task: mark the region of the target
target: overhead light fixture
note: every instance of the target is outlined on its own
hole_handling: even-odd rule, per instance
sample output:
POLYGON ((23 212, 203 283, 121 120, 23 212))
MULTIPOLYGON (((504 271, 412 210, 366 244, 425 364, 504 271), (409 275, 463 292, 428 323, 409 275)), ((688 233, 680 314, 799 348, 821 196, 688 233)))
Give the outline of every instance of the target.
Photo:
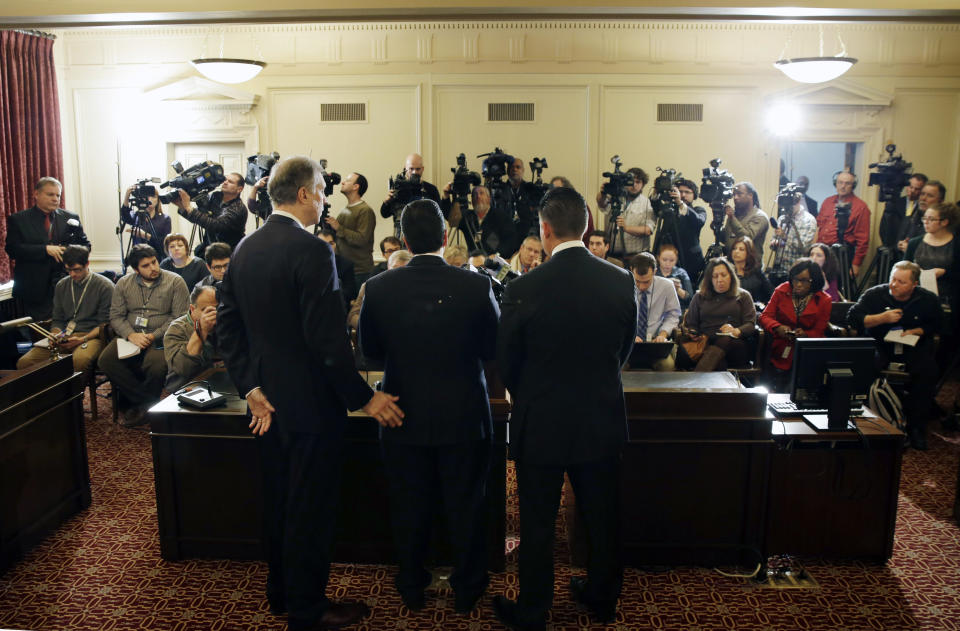
POLYGON ((842 75, 846 72, 857 62, 856 58, 846 56, 846 48, 838 32, 837 36, 841 50, 836 56, 823 56, 823 35, 822 26, 820 26, 819 35, 819 56, 813 57, 800 57, 791 59, 783 58, 790 41, 786 44, 779 60, 774 62, 774 66, 794 81, 805 83, 820 83, 829 81, 842 75))
POLYGON ((266 66, 265 62, 243 59, 220 58, 192 59, 191 64, 206 77, 214 81, 227 84, 240 83, 253 79, 266 66))
MULTIPOLYGON (((266 62, 239 58, 225 58, 223 54, 224 48, 224 28, 220 29, 220 44, 218 57, 206 57, 206 39, 204 43, 203 57, 191 60, 191 64, 206 77, 217 82, 229 84, 246 82, 257 76, 266 65, 266 62)), ((262 55, 258 43, 254 37, 253 42, 259 56, 262 60, 262 55)))

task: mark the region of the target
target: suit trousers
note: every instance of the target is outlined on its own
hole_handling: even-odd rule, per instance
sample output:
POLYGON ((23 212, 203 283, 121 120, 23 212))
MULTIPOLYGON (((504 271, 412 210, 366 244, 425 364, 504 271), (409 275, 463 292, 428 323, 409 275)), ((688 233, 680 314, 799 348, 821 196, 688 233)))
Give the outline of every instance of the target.
POLYGON ((99 356, 99 365, 101 369, 119 389, 131 404, 140 405, 152 402, 159 398, 167 370, 163 350, 152 346, 136 355, 126 359, 118 359, 117 340, 113 339, 99 356))
POLYGON ((399 592, 406 597, 417 599, 430 581, 430 575, 424 566, 438 507, 442 504, 453 554, 454 570, 450 578, 450 584, 456 594, 468 599, 483 592, 488 582, 485 516, 486 482, 490 465, 491 439, 435 446, 401 444, 391 440, 380 440, 386 474, 389 481, 391 517, 399 567, 395 582, 399 592))
POLYGON ((544 620, 552 605, 554 582, 553 548, 557 512, 559 508, 565 470, 569 478, 576 498, 576 505, 587 532, 589 555, 587 567, 587 581, 584 596, 589 603, 615 605, 621 591, 623 574, 620 550, 620 455, 613 459, 577 465, 541 465, 517 462, 517 473, 521 536, 519 551, 520 615, 525 621, 538 622, 544 620))
POLYGON ((330 602, 326 595, 341 477, 343 442, 312 434, 296 433, 283 433, 278 425, 283 419, 274 419, 273 427, 263 436, 256 438, 261 455, 264 503, 264 537, 268 563, 267 598, 274 605, 286 605, 290 620, 290 629, 294 631, 298 623, 307 625, 322 616, 330 602))

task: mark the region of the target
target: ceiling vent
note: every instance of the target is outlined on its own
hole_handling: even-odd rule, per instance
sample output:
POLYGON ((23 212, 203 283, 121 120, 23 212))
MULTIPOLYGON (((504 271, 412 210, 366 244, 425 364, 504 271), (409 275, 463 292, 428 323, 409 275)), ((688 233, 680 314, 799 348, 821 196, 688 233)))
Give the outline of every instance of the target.
POLYGON ((659 103, 657 106, 657 122, 703 122, 703 104, 671 104, 659 103))
POLYGON ((488 122, 533 122, 535 119, 535 108, 534 103, 488 103, 488 122))

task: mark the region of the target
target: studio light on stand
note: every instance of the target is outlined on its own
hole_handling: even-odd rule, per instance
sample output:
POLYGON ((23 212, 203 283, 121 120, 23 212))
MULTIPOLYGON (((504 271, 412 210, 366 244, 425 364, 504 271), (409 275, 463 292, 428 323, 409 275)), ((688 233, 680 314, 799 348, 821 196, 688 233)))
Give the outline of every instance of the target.
POLYGON ((794 81, 805 83, 820 83, 829 81, 846 73, 858 60, 847 56, 845 46, 838 32, 837 37, 841 50, 836 56, 824 56, 823 49, 823 30, 821 25, 819 29, 819 56, 811 57, 784 58, 786 50, 790 43, 789 39, 778 61, 774 62, 774 66, 794 81))
MULTIPOLYGON (((262 69, 266 67, 266 62, 240 58, 227 58, 223 57, 224 39, 224 30, 220 31, 220 44, 219 57, 213 58, 202 57, 191 61, 192 65, 207 78, 220 83, 231 84, 246 82, 258 75, 262 69)), ((262 54, 259 50, 259 46, 254 38, 259 58, 262 59, 262 54)), ((203 48, 206 53, 206 41, 203 48)))

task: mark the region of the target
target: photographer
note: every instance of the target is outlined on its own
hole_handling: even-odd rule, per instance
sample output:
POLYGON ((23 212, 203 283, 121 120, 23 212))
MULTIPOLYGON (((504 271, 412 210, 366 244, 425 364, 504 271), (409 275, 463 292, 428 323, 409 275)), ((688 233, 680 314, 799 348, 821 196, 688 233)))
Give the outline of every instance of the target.
POLYGON ((475 186, 471 192, 473 210, 461 210, 458 203, 454 202, 451 208, 451 217, 455 213, 462 215, 456 227, 460 234, 450 240, 456 242, 461 239, 466 244, 469 251, 473 251, 477 246, 487 255, 498 254, 504 258, 512 256, 516 250, 516 235, 514 225, 504 209, 492 207, 489 189, 483 186, 475 186))
POLYGON ((695 284, 706 264, 700 242, 700 232, 706 221, 707 209, 694 203, 698 195, 698 187, 693 181, 685 179, 678 179, 674 188, 671 192, 671 197, 678 207, 677 216, 677 231, 680 243, 674 244, 678 250, 682 250, 684 269, 695 284))
POLYGON ((126 189, 121 209, 121 221, 129 226, 125 231, 131 233, 133 244, 136 245, 146 243, 159 252, 163 250, 164 239, 171 233, 171 217, 163 213, 162 206, 159 201, 159 191, 153 184, 142 185, 149 194, 149 205, 144 209, 137 207, 131 209, 130 202, 131 195, 139 185, 135 184, 126 189))
POLYGON ((326 221, 328 226, 336 232, 337 248, 341 255, 353 262, 356 286, 362 285, 373 270, 374 231, 376 226, 376 217, 374 211, 362 198, 368 187, 367 179, 362 175, 354 172, 349 174, 341 183, 340 191, 347 199, 347 206, 335 217, 331 214, 326 221))
POLYGON ((183 190, 179 190, 179 198, 173 201, 178 207, 178 213, 189 221, 204 229, 204 237, 195 250, 198 254, 203 252, 208 244, 215 242, 226 242, 233 250, 244 236, 248 210, 240 198, 244 185, 244 177, 238 173, 229 173, 221 185, 221 193, 213 192, 203 209, 191 208, 190 196, 183 190))
POLYGON ((859 273, 861 265, 868 251, 870 231, 870 211, 865 202, 852 193, 857 183, 857 177, 847 170, 835 174, 834 183, 838 193, 824 200, 817 218, 818 230, 815 241, 830 244, 843 243, 847 249, 851 262, 850 275, 856 277, 859 273), (846 219, 848 225, 842 236, 838 234, 838 226, 841 219, 846 219))
MULTIPOLYGON (((446 218, 450 209, 450 202, 448 198, 442 204, 438 189, 432 184, 422 179, 424 168, 422 156, 415 153, 406 156, 403 175, 406 181, 419 185, 419 190, 413 194, 405 194, 402 198, 398 198, 398 190, 397 186, 392 186, 387 196, 381 204, 380 215, 385 218, 395 217, 395 222, 399 222, 399 214, 406 204, 417 199, 430 199, 438 203, 446 218)), ((402 181, 398 178, 395 183, 402 181)))
POLYGON ((509 186, 508 207, 512 213, 512 217, 518 237, 524 237, 530 235, 539 235, 539 226, 537 206, 543 194, 533 182, 524 181, 525 166, 522 158, 515 158, 509 167, 508 182, 509 186))
POLYGON ((805 256, 814 242, 817 229, 816 218, 807 211, 807 206, 805 198, 801 197, 793 202, 792 209, 787 213, 781 214, 778 226, 775 231, 776 238, 771 244, 771 250, 782 248, 775 261, 772 271, 785 273, 790 270, 796 260, 805 256))
MULTIPOLYGON (((625 188, 626 196, 623 211, 615 221, 616 227, 622 229, 622 239, 619 235, 615 237, 612 225, 608 228, 611 233, 611 241, 612 253, 625 260, 642 251, 649 251, 656 220, 650 200, 642 192, 648 181, 648 176, 642 169, 635 167, 625 171, 633 176, 633 184, 625 188)), ((601 190, 597 196, 598 207, 609 219, 611 202, 611 198, 601 190)))
POLYGON ((745 236, 750 238, 753 242, 757 257, 761 264, 763 259, 763 248, 767 231, 770 225, 768 216, 760 209, 759 195, 752 183, 744 181, 737 184, 734 189, 732 198, 733 206, 727 204, 725 208, 726 219, 723 229, 723 237, 727 251, 730 251, 735 240, 745 236))
POLYGON ((260 190, 268 186, 269 182, 269 176, 264 176, 251 186, 249 195, 246 202, 247 209, 252 214, 257 215, 259 210, 259 202, 258 197, 260 190))

